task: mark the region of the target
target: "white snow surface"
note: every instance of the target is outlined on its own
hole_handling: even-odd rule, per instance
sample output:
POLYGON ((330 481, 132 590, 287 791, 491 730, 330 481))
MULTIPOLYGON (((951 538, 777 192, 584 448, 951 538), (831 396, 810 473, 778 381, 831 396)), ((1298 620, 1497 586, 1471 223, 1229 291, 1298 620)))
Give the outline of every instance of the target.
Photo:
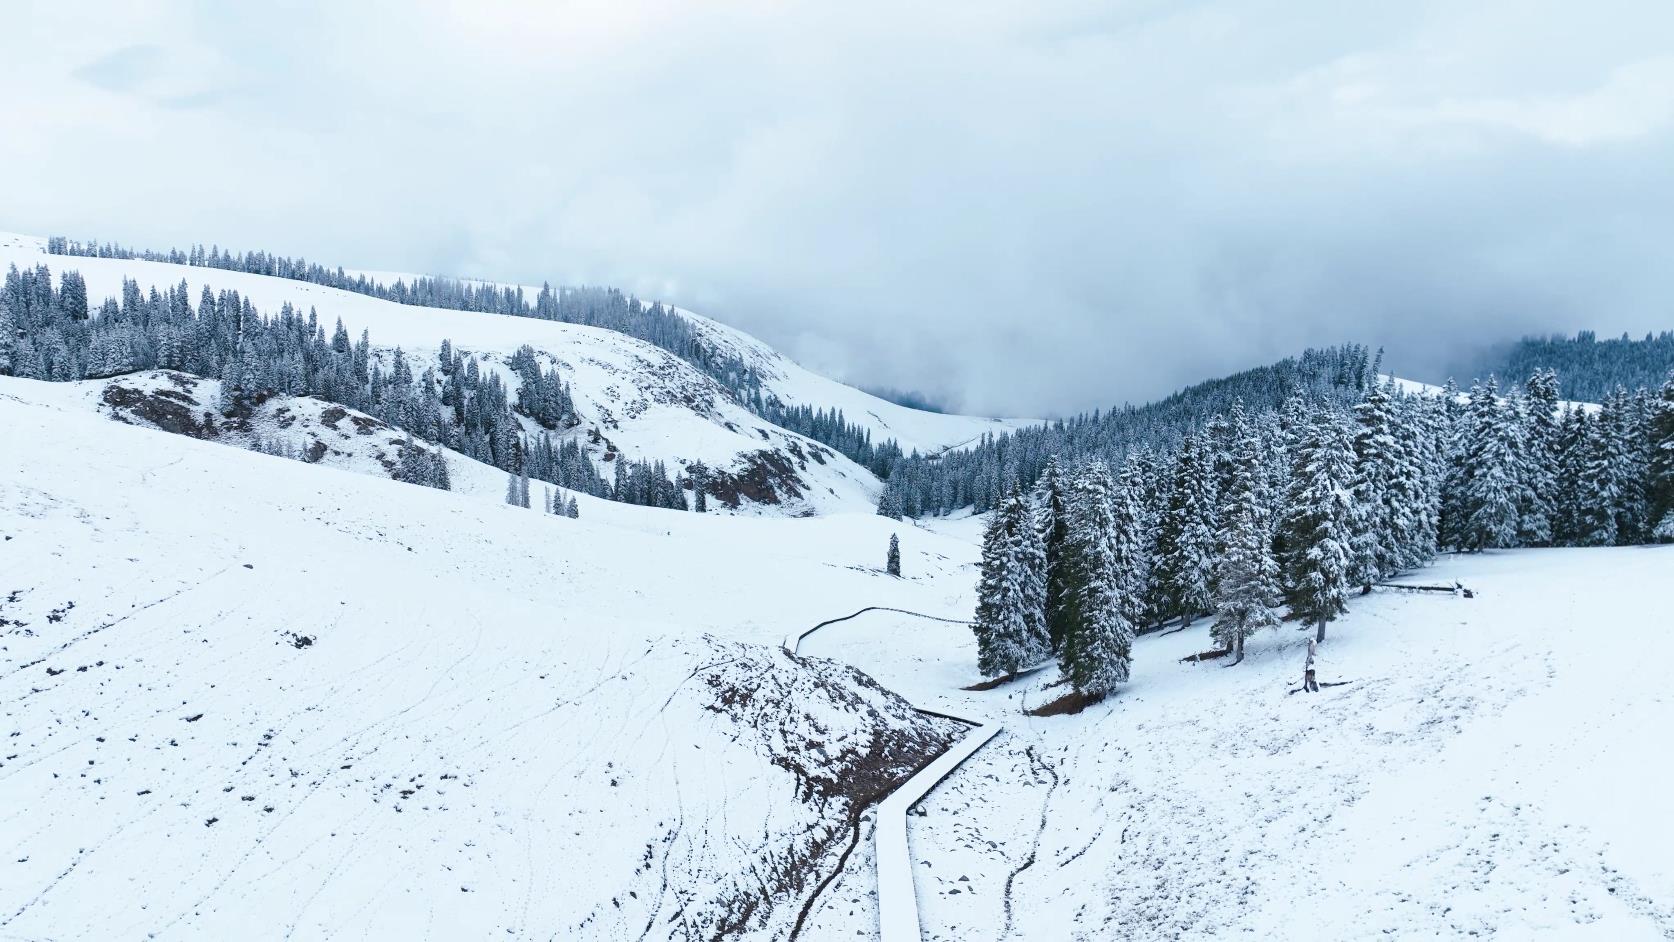
MULTIPOLYGON (((880 744, 902 775, 940 749, 955 728, 923 717, 839 663, 787 658, 776 645, 789 626, 812 623, 859 597, 907 608, 937 607, 964 578, 965 544, 917 530, 903 542, 910 580, 880 572, 892 522, 868 513, 778 520, 660 511, 593 501, 578 521, 112 422, 74 401, 75 390, 0 378, 0 734, 1 936, 97 940, 155 934, 191 938, 707 938, 733 918, 740 938, 783 938, 850 838, 849 799, 831 789, 867 784, 860 755, 880 744)), ((856 928, 873 919, 868 849, 860 847, 808 914, 808 929, 856 928)))
POLYGON ((1337 939, 1482 937, 1633 940, 1674 938, 1674 818, 1661 807, 1674 761, 1657 743, 1674 718, 1666 667, 1674 657, 1662 590, 1674 575, 1674 546, 1610 549, 1522 550, 1449 558, 1404 580, 1416 584, 1464 582, 1477 597, 1383 591, 1353 599, 1351 613, 1330 626, 1319 664, 1322 692, 1297 693, 1307 636, 1290 624, 1255 637, 1244 665, 1180 663, 1182 657, 1211 648, 1206 621, 1180 633, 1138 639, 1133 682, 1077 717, 1032 718, 1020 711, 1060 695, 1050 675, 980 694, 958 690, 977 679, 967 630, 881 616, 805 640, 802 651, 852 661, 910 700, 965 716, 1005 718, 1007 733, 980 751, 909 816, 924 938, 949 940, 1028 939, 1328 938, 1337 939))

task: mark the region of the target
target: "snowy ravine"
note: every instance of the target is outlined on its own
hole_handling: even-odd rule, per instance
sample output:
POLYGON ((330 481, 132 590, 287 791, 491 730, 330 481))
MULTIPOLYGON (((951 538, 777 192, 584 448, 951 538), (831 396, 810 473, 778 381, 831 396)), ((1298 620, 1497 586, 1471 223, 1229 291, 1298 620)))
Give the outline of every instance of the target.
POLYGON ((1476 598, 1382 591, 1357 599, 1322 647, 1322 682, 1345 684, 1296 695, 1305 636, 1289 625, 1254 638, 1244 665, 1180 664, 1181 657, 1209 648, 1206 621, 1181 633, 1139 639, 1132 683, 1081 716, 1030 719, 1019 710, 1056 696, 1048 676, 981 694, 957 690, 975 679, 967 630, 883 617, 813 636, 802 650, 851 661, 916 703, 939 703, 961 715, 1003 717, 1008 730, 937 788, 909 819, 924 935, 934 939, 1279 938, 1297 934, 1330 939, 1450 937, 1665 939, 1674 935, 1674 816, 1662 811, 1674 761, 1661 743, 1674 719, 1674 691, 1665 674, 1674 652, 1662 590, 1674 575, 1674 547, 1515 551, 1451 558, 1409 578, 1428 583, 1462 580, 1476 598))
POLYGON ((202 442, 12 395, 42 384, 0 380, 0 730, 1 936, 10 938, 235 937, 785 938, 795 926, 864 929, 876 916, 845 901, 872 893, 864 850, 835 872, 864 807, 945 747, 958 726, 925 718, 849 666, 779 652, 782 631, 864 595, 904 607, 933 607, 964 580, 966 543, 915 530, 904 542, 913 579, 892 579, 877 571, 893 522, 867 514, 784 521, 687 514, 591 502, 580 521, 202 442))

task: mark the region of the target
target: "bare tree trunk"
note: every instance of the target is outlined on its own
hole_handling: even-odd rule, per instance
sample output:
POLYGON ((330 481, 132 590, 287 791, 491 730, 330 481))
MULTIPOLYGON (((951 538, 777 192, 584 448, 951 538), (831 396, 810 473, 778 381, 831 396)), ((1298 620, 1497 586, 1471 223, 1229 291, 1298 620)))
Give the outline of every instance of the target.
POLYGON ((1234 667, 1244 659, 1244 638, 1241 633, 1235 637, 1234 646, 1234 653, 1235 655, 1233 663, 1234 667))
POLYGON ((1317 629, 1316 642, 1322 643, 1325 639, 1326 633, 1326 620, 1322 619, 1318 622, 1317 629))

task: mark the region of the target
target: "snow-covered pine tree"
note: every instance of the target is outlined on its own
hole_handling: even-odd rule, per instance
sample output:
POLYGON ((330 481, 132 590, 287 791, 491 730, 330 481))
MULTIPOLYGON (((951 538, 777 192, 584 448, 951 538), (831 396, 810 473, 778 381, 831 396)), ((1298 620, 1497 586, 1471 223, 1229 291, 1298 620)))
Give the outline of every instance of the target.
POLYGON ((1151 575, 1154 563, 1151 555, 1152 537, 1151 515, 1146 505, 1149 484, 1147 465, 1140 460, 1130 459, 1123 467, 1116 481, 1111 501, 1113 522, 1121 564, 1120 592, 1124 605, 1124 615, 1137 631, 1154 617, 1150 602, 1151 575))
POLYGON ((1355 469, 1353 491, 1355 514, 1350 574, 1350 582, 1367 588, 1398 568, 1400 555, 1396 545, 1397 523, 1394 488, 1401 471, 1401 445, 1394 436, 1391 397, 1382 385, 1373 385, 1354 409, 1355 432, 1353 442, 1355 469))
POLYGON ((519 480, 516 474, 508 473, 507 482, 507 487, 504 500, 507 505, 514 506, 522 506, 522 501, 519 488, 519 480))
POLYGON ((0 375, 14 375, 15 361, 20 333, 16 320, 5 301, 0 299, 0 375))
POLYGON ((1130 604, 1122 598, 1124 544, 1133 545, 1136 535, 1119 535, 1112 506, 1113 486, 1108 468, 1096 460, 1075 473, 1067 492, 1068 534, 1063 550, 1067 627, 1058 655, 1063 673, 1077 693, 1094 700, 1104 697, 1117 684, 1129 679, 1134 627, 1124 614, 1130 604))
POLYGON ((1280 565, 1292 612, 1316 628, 1316 640, 1324 641, 1326 624, 1346 610, 1347 577, 1352 547, 1354 514, 1352 491, 1354 467, 1351 433, 1337 415, 1324 406, 1318 408, 1301 437, 1293 461, 1292 490, 1287 499, 1287 516, 1284 522, 1286 555, 1280 565))
POLYGON ((1519 509, 1518 542, 1523 545, 1540 546, 1549 545, 1553 540, 1552 526, 1558 469, 1559 411, 1559 385, 1556 371, 1541 368, 1533 372, 1525 384, 1521 458, 1521 489, 1522 503, 1519 509))
POLYGON ((978 670, 986 677, 1009 675, 1038 662, 1050 651, 1044 623, 1045 586, 1044 581, 1044 556, 1032 512, 1020 493, 1015 492, 993 512, 983 538, 977 608, 972 628, 978 643, 978 670))
POLYGON ((688 473, 694 494, 693 511, 701 513, 707 511, 707 487, 709 475, 707 466, 701 462, 693 462, 689 468, 688 473))
POLYGON ((572 495, 568 502, 565 513, 569 519, 579 519, 579 506, 576 497, 572 495))
POLYGON ((1167 606, 1167 616, 1178 615, 1187 625, 1198 615, 1210 610, 1213 603, 1211 588, 1216 550, 1213 460, 1203 436, 1189 435, 1182 443, 1177 455, 1169 501, 1158 527, 1157 574, 1167 606))
POLYGON ((1454 380, 1449 377, 1440 396, 1441 410, 1437 420, 1443 469, 1438 522, 1438 542, 1443 546, 1459 547, 1464 541, 1465 524, 1468 519, 1464 496, 1468 469, 1462 458, 1467 437, 1466 423, 1468 408, 1454 380))
POLYGON ((1585 410, 1569 406, 1559 420, 1556 446, 1557 456, 1552 522, 1554 544, 1562 546, 1576 545, 1579 537, 1581 510, 1581 482, 1588 458, 1589 438, 1585 410))
POLYGON ((1617 509, 1620 502, 1622 459, 1620 451, 1621 443, 1606 416, 1587 417, 1575 488, 1576 517, 1574 543, 1580 546, 1612 546, 1617 544, 1619 535, 1617 509))
POLYGON ((1615 512, 1618 544, 1625 545, 1644 542, 1650 530, 1646 492, 1649 452, 1648 445, 1649 401, 1643 394, 1631 394, 1619 386, 1607 400, 1602 415, 1605 426, 1614 440, 1613 449, 1617 457, 1617 493, 1615 512))
POLYGON ((1648 517, 1652 525, 1652 538, 1661 542, 1674 542, 1674 371, 1671 371, 1652 405, 1648 431, 1650 446, 1647 493, 1648 517))
POLYGON ((1466 437, 1462 457, 1463 468, 1461 505, 1462 523, 1458 548, 1466 551, 1515 546, 1519 519, 1519 508, 1522 504, 1519 447, 1519 429, 1515 410, 1499 403, 1497 382, 1491 377, 1487 383, 1473 386, 1466 426, 1466 437))
POLYGON ((886 560, 886 570, 890 576, 901 577, 901 561, 898 535, 892 533, 889 543, 886 560))
POLYGON ((1221 504, 1220 543, 1224 548, 1217 565, 1215 584, 1215 619, 1210 636, 1225 649, 1233 652, 1235 665, 1243 660, 1245 640, 1261 628, 1276 627, 1280 620, 1275 609, 1279 603, 1278 566, 1272 554, 1266 478, 1262 464, 1264 448, 1259 434, 1246 426, 1232 453, 1226 493, 1221 504))
POLYGON ((1047 459, 1033 492, 1034 516, 1040 535, 1045 563, 1045 612, 1049 643, 1053 652, 1060 652, 1067 625, 1063 548, 1068 537, 1068 524, 1063 473, 1055 455, 1047 459))

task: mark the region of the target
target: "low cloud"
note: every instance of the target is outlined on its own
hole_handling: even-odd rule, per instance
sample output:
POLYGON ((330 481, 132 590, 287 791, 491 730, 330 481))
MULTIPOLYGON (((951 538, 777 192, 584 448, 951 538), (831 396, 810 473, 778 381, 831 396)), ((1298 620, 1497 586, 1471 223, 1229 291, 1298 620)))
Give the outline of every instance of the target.
POLYGON ((1674 9, 1613 0, 1588 5, 1489 3, 985 3, 956 4, 630 3, 426 5, 397 18, 374 4, 305 4, 256 18, 219 5, 160 4, 140 15, 121 5, 32 3, 0 41, 0 78, 20 93, 0 153, 9 227, 158 245, 201 241, 271 249, 347 265, 516 279, 606 282, 712 313, 858 385, 915 390, 957 409, 1052 415, 1162 395, 1181 384, 1342 339, 1385 345, 1398 370, 1435 379, 1464 348, 1525 332, 1592 328, 1607 333, 1669 328, 1674 284, 1674 65, 1660 41, 1674 25, 1674 9))

